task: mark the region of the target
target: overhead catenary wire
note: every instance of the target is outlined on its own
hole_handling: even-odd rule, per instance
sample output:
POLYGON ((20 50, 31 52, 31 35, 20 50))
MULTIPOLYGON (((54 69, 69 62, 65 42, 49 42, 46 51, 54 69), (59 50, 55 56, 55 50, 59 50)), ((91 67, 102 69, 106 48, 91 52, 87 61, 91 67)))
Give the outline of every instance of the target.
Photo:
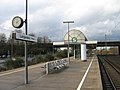
MULTIPOLYGON (((113 32, 120 24, 120 22, 117 22, 113 28, 107 30, 105 34, 106 36, 107 34, 107 40, 111 38, 108 38, 109 34, 113 32)), ((116 19, 114 20, 119 20, 120 14, 116 17, 116 19)), ((107 28, 107 23, 106 26, 107 28)))
MULTIPOLYGON (((113 28, 107 31, 113 31, 120 23, 120 22, 117 22, 113 28)), ((116 18, 116 20, 118 20, 120 16, 120 13, 116 18)))

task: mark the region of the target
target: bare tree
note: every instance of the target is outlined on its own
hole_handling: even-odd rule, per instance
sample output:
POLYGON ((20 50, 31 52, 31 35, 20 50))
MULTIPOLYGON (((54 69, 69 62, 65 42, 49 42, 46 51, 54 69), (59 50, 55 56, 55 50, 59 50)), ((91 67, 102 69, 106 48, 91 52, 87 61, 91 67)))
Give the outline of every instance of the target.
POLYGON ((6 40, 6 35, 4 33, 0 33, 0 43, 5 43, 7 39, 6 40))

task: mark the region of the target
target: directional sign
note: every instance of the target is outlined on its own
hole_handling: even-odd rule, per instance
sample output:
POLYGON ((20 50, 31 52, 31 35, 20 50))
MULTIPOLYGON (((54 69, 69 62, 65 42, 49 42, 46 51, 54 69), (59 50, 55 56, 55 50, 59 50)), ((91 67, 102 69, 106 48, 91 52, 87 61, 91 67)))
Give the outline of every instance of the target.
POLYGON ((12 38, 17 40, 28 41, 33 42, 37 42, 37 38, 32 36, 27 35, 20 33, 12 33, 12 38))

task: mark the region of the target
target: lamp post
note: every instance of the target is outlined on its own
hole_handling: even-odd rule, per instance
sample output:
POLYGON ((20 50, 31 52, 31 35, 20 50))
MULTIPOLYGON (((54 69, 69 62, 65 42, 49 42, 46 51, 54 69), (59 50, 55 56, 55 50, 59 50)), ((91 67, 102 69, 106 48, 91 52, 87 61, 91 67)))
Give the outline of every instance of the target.
POLYGON ((70 60, 69 51, 70 53, 69 46, 70 43, 69 40, 70 42, 69 37, 69 25, 70 23, 74 23, 74 21, 63 21, 63 23, 67 23, 68 25, 68 60, 70 64, 70 60))

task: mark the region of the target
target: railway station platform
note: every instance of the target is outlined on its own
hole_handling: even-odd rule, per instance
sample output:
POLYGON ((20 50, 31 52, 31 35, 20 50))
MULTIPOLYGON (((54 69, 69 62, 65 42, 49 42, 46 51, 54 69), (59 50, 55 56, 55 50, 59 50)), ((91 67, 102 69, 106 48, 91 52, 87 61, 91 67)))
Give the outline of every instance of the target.
POLYGON ((22 85, 15 88, 12 90, 103 90, 102 88, 102 84, 101 80, 100 71, 98 63, 98 61, 97 57, 91 58, 93 57, 89 58, 88 58, 86 62, 82 62, 81 60, 77 59, 72 59, 70 60, 70 64, 69 68, 66 69, 58 73, 53 74, 45 75, 41 77, 41 76, 38 78, 32 81, 30 81, 30 83, 26 85, 22 85))

